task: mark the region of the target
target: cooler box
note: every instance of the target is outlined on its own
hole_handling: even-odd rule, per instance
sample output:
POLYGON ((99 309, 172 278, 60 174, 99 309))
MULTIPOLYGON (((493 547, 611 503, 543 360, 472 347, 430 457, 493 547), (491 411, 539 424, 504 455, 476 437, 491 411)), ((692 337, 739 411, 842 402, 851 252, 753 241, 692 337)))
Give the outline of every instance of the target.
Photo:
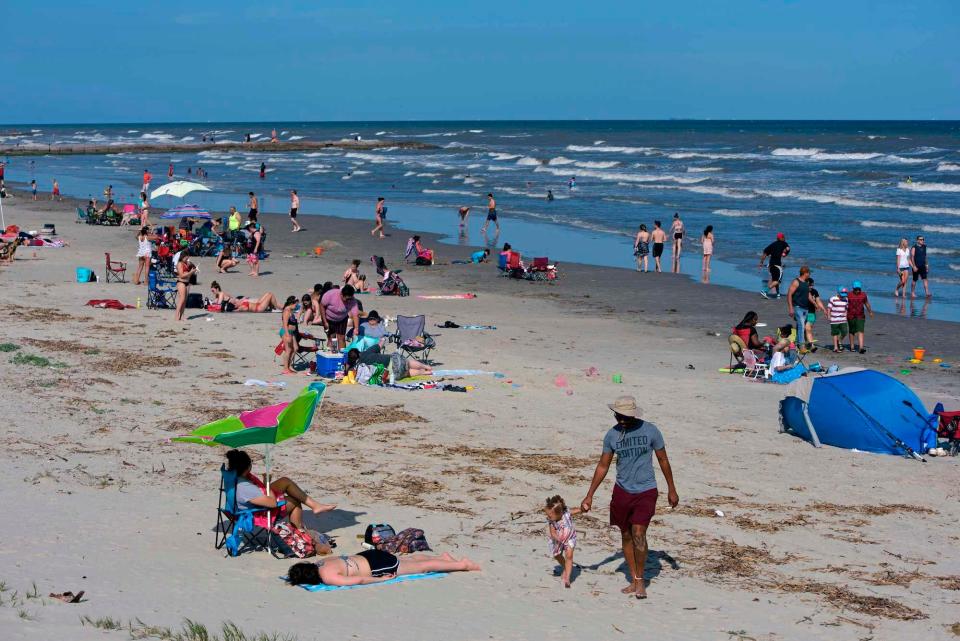
POLYGON ((341 370, 345 359, 345 355, 318 352, 316 360, 316 375, 326 377, 334 377, 337 372, 341 370))
POLYGON ((93 272, 89 268, 81 267, 77 267, 76 270, 76 281, 79 283, 86 283, 91 282, 93 272))

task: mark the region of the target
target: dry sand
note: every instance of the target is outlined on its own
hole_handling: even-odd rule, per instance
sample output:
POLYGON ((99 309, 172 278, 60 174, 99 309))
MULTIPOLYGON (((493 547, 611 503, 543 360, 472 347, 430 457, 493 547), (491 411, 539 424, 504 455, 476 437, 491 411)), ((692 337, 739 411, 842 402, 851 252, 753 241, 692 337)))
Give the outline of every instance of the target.
MULTIPOLYGON (((209 315, 188 309, 189 321, 178 325, 169 311, 84 308, 88 298, 116 298, 132 305, 145 289, 128 284, 75 284, 74 267, 89 266, 102 276, 104 250, 134 266, 134 229, 74 225, 71 203, 37 203, 14 197, 4 202, 8 220, 31 230, 53 221, 70 248, 21 250, 13 266, 0 267, 0 341, 20 348, 0 355, 0 394, 5 419, 0 434, 0 494, 7 513, 0 563, 0 639, 124 639, 131 635, 80 625, 81 615, 178 628, 185 617, 217 629, 226 620, 244 629, 313 638, 484 639, 948 639, 960 634, 957 459, 932 459, 928 464, 829 448, 818 449, 777 431, 777 406, 784 389, 716 373, 727 361, 725 333, 750 305, 773 325, 786 313, 779 305, 724 288, 700 286, 682 278, 568 265, 557 284, 500 280, 493 266, 407 267, 403 274, 414 293, 478 292, 475 300, 362 299, 383 315, 426 312, 429 322, 495 324, 497 331, 437 330, 442 367, 502 371, 506 378, 472 377, 457 382, 477 386, 466 394, 332 385, 310 432, 276 449, 275 469, 300 481, 319 500, 339 503, 336 513, 306 518, 309 525, 337 536, 342 554, 358 551, 357 535, 369 521, 424 529, 434 549, 470 556, 483 564, 483 573, 451 575, 439 580, 314 595, 276 580, 290 564, 259 552, 229 559, 212 548, 219 468, 224 450, 166 442, 169 437, 232 412, 290 398, 307 377, 278 377, 276 314, 209 315), (556 492, 575 505, 584 496, 610 415, 604 404, 623 393, 634 394, 664 434, 682 501, 675 511, 662 504, 650 530, 649 600, 627 599, 618 536, 606 526, 610 478, 599 491, 594 514, 576 519, 580 540, 573 589, 563 590, 547 552, 539 505, 556 492), (64 605, 44 595, 67 590, 87 592, 82 604, 64 605), (247 378, 288 381, 288 389, 244 387, 247 378), (18 354, 46 357, 55 367, 13 363, 18 354), (570 381, 567 389, 554 386, 558 374, 570 381)), ((214 277, 232 294, 301 294, 317 281, 336 280, 350 260, 380 250, 397 265, 407 234, 374 241, 363 222, 304 216, 305 233, 291 234, 285 218, 266 215, 271 253, 261 278, 216 274, 212 259, 201 259, 201 293, 214 277), (320 257, 298 255, 324 239, 336 243, 320 257)), ((872 326, 882 334, 865 362, 886 369, 888 357, 900 362, 910 346, 900 336, 923 332, 930 352, 956 356, 956 325, 885 317, 872 326)), ((908 380, 929 407, 937 399, 958 407, 957 371, 920 365, 908 380)), ((438 245, 441 262, 468 251, 438 245)))

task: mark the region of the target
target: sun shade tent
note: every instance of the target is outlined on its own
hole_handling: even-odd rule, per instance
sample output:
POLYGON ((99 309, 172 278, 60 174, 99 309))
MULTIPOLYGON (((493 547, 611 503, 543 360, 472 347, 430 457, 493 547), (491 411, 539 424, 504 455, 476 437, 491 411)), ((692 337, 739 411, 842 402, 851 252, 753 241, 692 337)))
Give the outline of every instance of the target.
POLYGON ((781 429, 819 446, 824 444, 842 448, 885 454, 919 456, 936 445, 936 431, 930 415, 913 391, 895 378, 874 370, 855 368, 846 368, 836 373, 818 377, 804 377, 791 384, 787 397, 780 402, 781 429))
MULTIPOLYGON (((309 429, 316 411, 320 405, 327 385, 322 382, 313 382, 292 401, 243 412, 238 416, 229 416, 198 428, 189 434, 172 438, 171 441, 211 445, 221 445, 233 448, 239 448, 254 445, 264 445, 265 469, 264 483, 269 494, 270 488, 271 446, 303 434, 309 429)), ((270 529, 269 512, 266 529, 270 529)))

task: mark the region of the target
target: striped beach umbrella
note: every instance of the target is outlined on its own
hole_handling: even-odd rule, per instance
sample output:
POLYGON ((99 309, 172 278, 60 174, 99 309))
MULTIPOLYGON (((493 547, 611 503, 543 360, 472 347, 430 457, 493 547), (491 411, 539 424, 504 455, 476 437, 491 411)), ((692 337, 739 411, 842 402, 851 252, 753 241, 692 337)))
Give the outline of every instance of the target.
POLYGON ((160 216, 161 219, 191 218, 204 219, 211 219, 211 215, 208 210, 197 205, 189 204, 184 204, 172 208, 160 216))

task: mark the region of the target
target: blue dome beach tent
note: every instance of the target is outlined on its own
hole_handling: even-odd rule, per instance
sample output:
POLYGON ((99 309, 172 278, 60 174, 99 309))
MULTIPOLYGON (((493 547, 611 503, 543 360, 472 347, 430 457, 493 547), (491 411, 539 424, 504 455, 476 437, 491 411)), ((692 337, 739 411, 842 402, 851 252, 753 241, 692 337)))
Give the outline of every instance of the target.
POLYGON ((787 397, 780 402, 781 431, 789 432, 819 447, 823 444, 875 453, 910 456, 922 461, 922 455, 931 447, 936 447, 936 415, 930 415, 914 392, 897 379, 874 370, 855 368, 846 368, 833 374, 817 377, 804 377, 791 384, 787 397))

